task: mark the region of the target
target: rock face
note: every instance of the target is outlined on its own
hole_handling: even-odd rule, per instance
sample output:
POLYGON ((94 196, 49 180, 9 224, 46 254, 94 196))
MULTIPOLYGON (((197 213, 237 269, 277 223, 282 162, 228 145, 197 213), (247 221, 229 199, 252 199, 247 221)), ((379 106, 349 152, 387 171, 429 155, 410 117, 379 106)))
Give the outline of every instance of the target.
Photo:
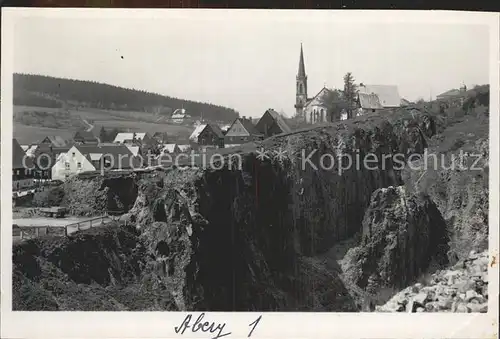
POLYGON ((95 228, 72 234, 70 237, 42 237, 13 245, 13 309, 25 311, 57 310, 66 311, 89 311, 178 310, 172 295, 164 291, 161 295, 150 289, 143 289, 140 277, 147 258, 144 248, 141 244, 135 230, 116 225, 110 225, 106 227, 95 228))
MULTIPOLYGON (((151 260, 145 273, 149 280, 172 292, 180 310, 287 310, 354 311, 358 309, 349 287, 342 281, 340 268, 333 269, 315 257, 331 248, 338 241, 349 238, 362 229, 363 211, 369 204, 371 194, 375 189, 401 183, 400 175, 391 158, 387 159, 382 155, 423 151, 425 141, 418 123, 409 115, 401 114, 389 119, 371 115, 355 122, 321 127, 293 135, 271 138, 263 144, 267 151, 286 151, 286 158, 274 161, 257 159, 254 153, 243 154, 241 170, 221 169, 217 170, 177 169, 155 174, 154 178, 145 179, 139 186, 139 194, 135 204, 126 219, 141 229, 141 237, 149 250, 151 260), (325 154, 336 158, 340 155, 362 158, 370 153, 379 159, 376 165, 366 169, 362 164, 348 166, 344 163, 324 163, 325 154)), ((429 228, 429 220, 436 221, 432 207, 431 202, 408 199, 408 205, 417 204, 409 213, 415 218, 410 223, 419 234, 414 236, 428 251, 435 245, 429 236, 438 234, 429 228)), ((422 262, 428 257, 414 248, 408 260, 421 260, 421 268, 401 266, 405 282, 427 266, 422 262)), ((387 270, 388 275, 397 272, 387 270)))
POLYGON ((185 168, 165 169, 141 175, 126 189, 117 191, 121 185, 112 181, 121 179, 97 179, 90 187, 97 191, 107 188, 106 194, 95 194, 109 203, 110 191, 122 201, 129 195, 137 194, 133 207, 121 218, 124 224, 135 227, 144 256, 138 278, 142 290, 175 302, 175 309, 184 310, 239 311, 360 311, 358 296, 371 289, 406 286, 428 268, 431 259, 440 264, 446 260, 442 254, 447 252, 445 224, 435 205, 425 196, 407 194, 401 186, 403 181, 394 155, 400 155, 403 162, 414 152, 422 152, 427 145, 426 138, 436 133, 433 121, 429 116, 400 111, 380 115, 374 114, 287 135, 281 135, 265 140, 260 146, 270 154, 285 154, 285 156, 259 159, 255 150, 240 150, 242 168, 232 169, 225 165, 218 169, 185 168), (351 238, 359 232, 363 232, 363 242, 348 255, 350 260, 344 275, 338 264, 318 259, 337 243, 351 238), (368 166, 362 161, 370 154, 372 160, 368 166))
MULTIPOLYGON (((298 241, 287 216, 278 207, 288 208, 287 201, 271 204, 262 202, 271 198, 271 192, 263 189, 259 196, 262 200, 256 201, 252 190, 248 191, 248 176, 246 182, 241 171, 216 171, 209 173, 196 169, 187 169, 183 171, 176 170, 152 179, 144 179, 139 185, 139 196, 127 219, 140 229, 142 242, 149 251, 149 261, 143 272, 143 283, 155 289, 168 291, 173 294, 178 308, 182 310, 242 311, 247 310, 286 310, 357 311, 356 306, 343 283, 337 274, 326 269, 322 263, 302 255, 296 251, 294 245, 298 241)), ((263 176, 274 183, 273 192, 286 191, 286 186, 279 183, 279 174, 262 170, 263 176)), ((269 183, 263 187, 272 187, 269 183)))
POLYGON ((431 263, 441 266, 447 264, 448 238, 445 223, 434 203, 426 195, 409 195, 404 186, 377 189, 373 194, 370 204, 364 215, 362 240, 360 245, 349 250, 343 262, 343 270, 346 277, 355 284, 365 289, 370 293, 375 293, 381 288, 393 287, 397 288, 406 286, 428 269, 431 263))
POLYGON ((470 117, 466 117, 461 121, 456 123, 430 139, 428 155, 422 159, 414 161, 411 168, 407 168, 402 175, 410 190, 427 193, 436 204, 447 224, 450 232, 451 244, 449 257, 453 260, 465 259, 471 250, 481 251, 487 249, 488 243, 488 220, 489 170, 489 156, 488 139, 489 127, 488 120, 483 120, 470 117))
POLYGON ((488 308, 488 256, 487 252, 477 253, 471 252, 468 258, 458 263, 450 269, 437 271, 431 275, 429 275, 424 283, 418 283, 405 289, 398 293, 385 304, 381 306, 376 307, 376 311, 387 312, 416 312, 420 308, 425 312, 435 312, 486 313, 488 308))

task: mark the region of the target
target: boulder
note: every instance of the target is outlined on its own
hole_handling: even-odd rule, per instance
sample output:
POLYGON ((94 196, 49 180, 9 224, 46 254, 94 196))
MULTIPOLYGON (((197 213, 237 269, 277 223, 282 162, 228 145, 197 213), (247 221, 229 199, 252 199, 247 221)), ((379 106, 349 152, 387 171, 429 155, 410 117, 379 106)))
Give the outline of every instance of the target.
POLYGON ((463 303, 459 303, 456 308, 456 311, 454 312, 461 313, 470 313, 471 311, 471 309, 467 307, 467 305, 463 303))
MULTIPOLYGON (((362 242, 360 246, 349 250, 344 259, 343 267, 346 276, 351 278, 355 284, 363 288, 376 289, 382 287, 392 287, 401 288, 407 286, 424 273, 432 261, 440 266, 447 264, 448 238, 445 223, 435 204, 425 195, 419 194, 415 195, 408 193, 404 186, 377 189, 372 195, 370 204, 366 211, 363 222, 362 242)), ((422 284, 413 286, 415 291, 421 288, 422 284)))

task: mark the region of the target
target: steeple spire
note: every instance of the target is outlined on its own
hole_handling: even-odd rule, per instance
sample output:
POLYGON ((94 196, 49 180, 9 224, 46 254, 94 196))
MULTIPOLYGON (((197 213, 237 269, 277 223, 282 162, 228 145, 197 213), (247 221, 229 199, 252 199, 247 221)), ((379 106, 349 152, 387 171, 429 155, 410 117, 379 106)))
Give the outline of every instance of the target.
POLYGON ((301 45, 300 56, 298 72, 297 76, 300 77, 304 77, 306 76, 305 69, 303 53, 302 42, 301 45))

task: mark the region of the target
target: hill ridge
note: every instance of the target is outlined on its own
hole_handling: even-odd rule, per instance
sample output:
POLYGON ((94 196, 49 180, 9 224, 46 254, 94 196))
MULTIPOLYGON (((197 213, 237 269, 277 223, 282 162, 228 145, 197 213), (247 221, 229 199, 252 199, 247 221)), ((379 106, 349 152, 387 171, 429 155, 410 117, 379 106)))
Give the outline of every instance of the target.
POLYGON ((137 89, 89 80, 83 80, 45 75, 20 73, 14 73, 13 79, 14 99, 14 105, 19 105, 58 108, 68 106, 80 106, 92 108, 155 113, 162 115, 170 115, 175 109, 183 107, 194 118, 202 116, 209 120, 230 122, 240 114, 231 108, 215 104, 173 97, 141 89, 137 89))

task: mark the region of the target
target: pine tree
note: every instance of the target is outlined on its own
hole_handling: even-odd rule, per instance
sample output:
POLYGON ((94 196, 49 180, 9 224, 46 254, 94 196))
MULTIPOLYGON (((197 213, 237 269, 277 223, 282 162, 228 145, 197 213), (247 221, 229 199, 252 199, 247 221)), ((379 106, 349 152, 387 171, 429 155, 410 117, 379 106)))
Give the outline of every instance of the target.
POLYGON ((351 72, 348 72, 344 77, 344 89, 343 94, 344 98, 347 103, 348 107, 347 110, 348 114, 348 118, 353 118, 353 111, 355 107, 355 104, 357 89, 356 90, 355 80, 351 72))
POLYGON ((99 138, 101 142, 109 142, 108 137, 108 133, 107 135, 105 128, 104 130, 104 126, 103 128, 102 126, 99 132, 99 138))

